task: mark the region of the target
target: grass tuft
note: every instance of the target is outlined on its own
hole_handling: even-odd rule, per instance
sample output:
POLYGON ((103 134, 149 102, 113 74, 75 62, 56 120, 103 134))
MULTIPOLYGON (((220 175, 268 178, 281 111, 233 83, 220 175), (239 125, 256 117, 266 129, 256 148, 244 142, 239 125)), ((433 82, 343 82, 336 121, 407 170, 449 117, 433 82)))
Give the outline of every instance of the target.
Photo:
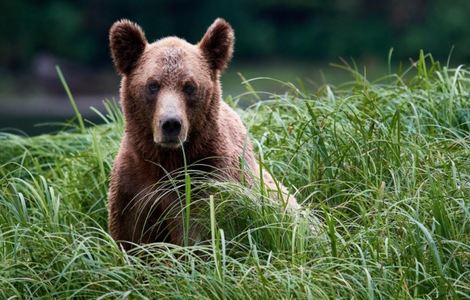
POLYGON ((266 77, 244 81, 248 92, 229 100, 236 104, 245 97, 262 100, 240 112, 254 139, 261 165, 287 186, 306 210, 300 214, 289 214, 279 205, 272 205, 262 187, 247 188, 244 184, 218 182, 184 168, 182 181, 169 182, 169 188, 178 187, 187 192, 181 196, 181 214, 185 219, 185 243, 189 244, 190 227, 195 226, 207 234, 195 245, 182 247, 161 243, 139 246, 131 253, 122 252, 106 231, 106 197, 110 171, 123 129, 123 117, 117 105, 110 101, 106 102, 106 112, 96 112, 104 119, 105 125, 85 127, 80 114, 76 112, 79 123, 76 128, 54 134, 28 138, 5 133, 0 135, 0 298, 191 298, 195 299, 382 298, 470 298, 470 69, 444 67, 422 52, 410 68, 372 82, 354 65, 341 65, 353 79, 339 86, 325 85, 312 92, 288 82, 277 82, 286 92, 281 94, 258 92, 255 87, 259 80, 274 80, 266 77))

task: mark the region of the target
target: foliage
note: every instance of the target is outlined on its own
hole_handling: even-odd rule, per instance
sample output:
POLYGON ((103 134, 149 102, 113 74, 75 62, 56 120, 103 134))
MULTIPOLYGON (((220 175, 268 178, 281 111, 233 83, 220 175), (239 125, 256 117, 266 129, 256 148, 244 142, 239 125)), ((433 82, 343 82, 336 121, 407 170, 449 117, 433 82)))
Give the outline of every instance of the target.
POLYGON ((195 298, 246 299, 331 298, 467 298, 470 293, 470 134, 470 70, 463 68, 451 69, 441 66, 429 56, 421 55, 416 64, 401 74, 391 74, 373 83, 353 68, 342 66, 353 75, 353 81, 337 87, 326 85, 313 93, 291 83, 278 83, 286 88, 285 94, 256 93, 255 80, 245 82, 248 92, 230 102, 249 96, 264 100, 241 113, 253 136, 264 165, 286 184, 310 214, 289 215, 277 206, 265 202, 259 188, 249 189, 239 184, 206 182, 211 188, 213 199, 200 202, 208 208, 200 214, 211 234, 208 241, 195 246, 179 247, 167 244, 155 244, 139 247, 134 253, 123 253, 106 232, 106 196, 109 173, 122 130, 122 115, 115 105, 108 103, 107 124, 30 138, 4 134, 0 136, 0 297, 37 298, 195 298), (312 214, 322 220, 318 224, 312 214))
POLYGON ((255 0, 221 1, 202 0, 196 3, 186 0, 135 1, 91 1, 49 0, 43 1, 17 0, 0 3, 1 19, 0 36, 4 43, 0 44, 0 65, 12 69, 25 68, 39 54, 50 54, 92 66, 109 63, 109 56, 107 34, 112 23, 121 18, 130 18, 143 26, 150 40, 169 35, 181 36, 192 42, 197 42, 208 25, 217 17, 224 17, 235 27, 237 39, 236 57, 242 59, 263 57, 319 60, 323 59, 330 60, 342 56, 350 57, 369 56, 381 57, 393 46, 400 60, 412 57, 417 49, 425 49, 444 59, 455 45, 455 59, 470 59, 470 27, 467 20, 470 10, 470 2, 466 0, 447 1, 443 0, 404 0, 388 1, 362 0, 310 1, 306 0, 288 1, 255 0))

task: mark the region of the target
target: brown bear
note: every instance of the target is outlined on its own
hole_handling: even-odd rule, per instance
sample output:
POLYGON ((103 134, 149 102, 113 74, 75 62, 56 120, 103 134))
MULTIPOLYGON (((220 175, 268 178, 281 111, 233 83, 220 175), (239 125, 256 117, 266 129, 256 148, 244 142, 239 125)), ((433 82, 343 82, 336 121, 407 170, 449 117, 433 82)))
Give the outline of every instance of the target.
MULTIPOLYGON (((111 27, 109 37, 111 53, 117 71, 122 76, 120 98, 125 120, 125 130, 118 153, 113 165, 108 201, 110 235, 127 250, 133 244, 163 241, 181 245, 183 241, 183 217, 165 218, 164 225, 154 226, 170 208, 182 204, 175 192, 156 193, 158 182, 170 172, 186 166, 208 172, 219 172, 224 180, 241 181, 240 160, 244 161, 251 174, 259 174, 259 166, 255 159, 251 144, 247 139, 247 132, 238 115, 221 98, 220 76, 233 56, 234 30, 224 19, 216 19, 196 46, 176 37, 169 37, 148 43, 142 29, 136 24, 128 20, 119 20, 111 27), (197 167, 197 161, 205 161, 197 167)), ((284 186, 276 185, 269 173, 264 172, 263 179, 268 189, 276 190, 280 187, 287 196, 284 186)), ((286 196, 287 207, 298 207, 295 198, 286 196)))

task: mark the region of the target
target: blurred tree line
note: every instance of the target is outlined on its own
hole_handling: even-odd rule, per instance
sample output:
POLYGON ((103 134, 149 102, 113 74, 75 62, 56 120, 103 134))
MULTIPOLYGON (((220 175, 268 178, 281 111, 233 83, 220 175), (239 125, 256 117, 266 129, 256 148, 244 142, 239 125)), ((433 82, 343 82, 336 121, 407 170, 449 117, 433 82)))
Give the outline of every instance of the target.
POLYGON ((21 71, 28 67, 37 54, 44 53, 74 61, 81 64, 97 66, 109 64, 108 29, 116 19, 128 18, 137 22, 143 27, 149 39, 154 40, 165 35, 178 35, 192 42, 197 42, 209 24, 217 17, 225 17, 236 29, 236 59, 278 58, 320 60, 330 60, 342 56, 360 58, 366 56, 386 57, 389 48, 395 47, 395 56, 402 58, 415 57, 421 47, 438 57, 446 59, 452 46, 456 47, 454 58, 461 60, 470 60, 470 0, 391 0, 387 1, 371 0, 251 0, 216 1, 212 0, 162 0, 158 1, 88 0, 73 1, 69 0, 16 0, 0 2, 0 67, 10 71, 21 71))

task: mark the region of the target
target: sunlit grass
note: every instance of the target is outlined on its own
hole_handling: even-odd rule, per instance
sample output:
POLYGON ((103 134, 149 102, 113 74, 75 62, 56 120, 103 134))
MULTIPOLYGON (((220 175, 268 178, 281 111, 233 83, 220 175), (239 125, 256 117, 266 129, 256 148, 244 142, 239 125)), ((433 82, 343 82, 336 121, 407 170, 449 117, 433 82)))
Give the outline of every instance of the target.
POLYGON ((370 82, 360 70, 346 66, 352 80, 339 86, 324 85, 313 92, 287 82, 278 84, 286 93, 257 92, 257 80, 246 81, 247 95, 228 99, 233 104, 247 97, 263 100, 240 112, 251 134, 264 165, 294 194, 305 210, 298 214, 290 214, 264 197, 263 188, 213 181, 201 174, 186 172, 183 181, 171 183, 184 191, 191 184, 191 193, 181 196, 183 215, 200 228, 206 241, 193 246, 181 247, 163 243, 139 246, 131 253, 123 253, 107 233, 106 196, 111 165, 118 147, 123 125, 122 115, 115 104, 107 102, 107 112, 100 113, 106 124, 59 133, 28 138, 5 134, 0 136, 0 298, 160 298, 285 299, 298 298, 470 298, 470 70, 463 68, 449 69, 440 65, 429 56, 421 55, 414 66, 397 74, 388 74, 378 81, 370 82), (190 213, 182 203, 197 205, 190 213))

